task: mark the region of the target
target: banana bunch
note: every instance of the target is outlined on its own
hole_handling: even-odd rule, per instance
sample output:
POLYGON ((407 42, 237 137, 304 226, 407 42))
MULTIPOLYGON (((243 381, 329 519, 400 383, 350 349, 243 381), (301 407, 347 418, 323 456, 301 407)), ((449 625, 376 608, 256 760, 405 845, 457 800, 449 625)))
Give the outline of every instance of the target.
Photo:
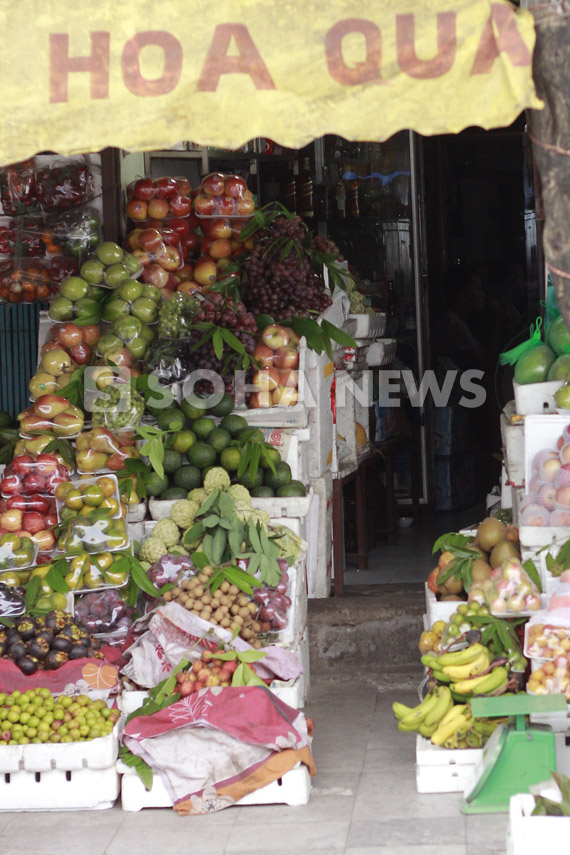
POLYGON ((483 746, 490 735, 500 723, 500 719, 474 719, 468 704, 457 704, 442 719, 438 727, 430 737, 433 744, 449 749, 479 748, 483 746))
POLYGON ((422 664, 431 669, 434 677, 438 682, 448 684, 454 695, 464 696, 489 694, 499 689, 508 682, 509 676, 508 669, 502 665, 492 666, 492 658, 488 649, 480 643, 476 643, 458 651, 445 653, 438 656, 432 653, 425 654, 422 658, 422 664))
POLYGON ((501 687, 506 686, 509 680, 509 672, 507 668, 503 666, 497 666, 484 675, 467 678, 451 684, 451 688, 458 694, 465 696, 474 695, 486 695, 497 692, 501 687))
POLYGON ((398 730, 406 732, 417 732, 429 739, 436 731, 441 721, 452 708, 454 703, 449 686, 442 685, 437 687, 425 697, 421 704, 412 708, 398 702, 393 703, 393 711, 398 723, 398 730))

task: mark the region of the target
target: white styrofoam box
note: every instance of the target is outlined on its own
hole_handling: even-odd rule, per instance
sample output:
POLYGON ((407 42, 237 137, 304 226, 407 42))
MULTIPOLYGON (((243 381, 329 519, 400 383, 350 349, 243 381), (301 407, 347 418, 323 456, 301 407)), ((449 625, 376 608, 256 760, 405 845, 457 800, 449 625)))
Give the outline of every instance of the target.
POLYGON ((308 480, 308 451, 307 447, 311 431, 307 428, 290 429, 274 428, 264 428, 265 442, 272 445, 279 451, 281 459, 289 465, 293 479, 304 481, 308 480))
POLYGON ((515 414, 514 402, 509 402, 505 407, 500 417, 500 422, 502 442, 506 467, 509 480, 516 488, 524 485, 524 443, 525 429, 523 423, 511 423, 511 416, 515 414))
POLYGON ((377 339, 383 336, 386 328, 386 313, 369 314, 359 313, 350 313, 344 326, 349 335, 356 339, 377 339))
POLYGON ((120 793, 120 778, 114 764, 111 768, 99 769, 86 768, 73 770, 54 769, 42 772, 17 771, 0 775, 0 811, 37 811, 94 810, 112 808, 120 793))
POLYGON ((452 750, 433 745, 430 740, 425 738, 418 734, 416 740, 416 788, 419 793, 462 792, 475 765, 481 758, 483 749, 456 749, 452 750))
POLYGON ((141 707, 144 701, 148 696, 148 691, 143 691, 134 690, 130 691, 122 691, 118 698, 118 706, 124 716, 127 717, 133 712, 141 707))
POLYGON ((546 596, 549 597, 554 593, 560 582, 560 577, 554 575, 548 570, 546 562, 546 557, 549 551, 555 557, 558 552, 558 548, 554 545, 550 550, 545 550, 539 553, 534 560, 538 570, 543 591, 546 596))
POLYGON ((514 394, 515 398, 515 410, 518 415, 547 414, 557 412, 557 407, 554 396, 557 390, 564 384, 564 380, 554 380, 540 383, 526 384, 521 385, 513 381, 514 394))
MULTIPOLYGON (((346 290, 336 287, 332 295, 332 304, 319 315, 317 319, 319 321, 325 320, 337 327, 342 328, 348 319, 350 310, 350 299, 346 290)), ((340 274, 345 281, 346 288, 348 289, 348 280, 349 276, 348 269, 348 263, 345 261, 340 263, 337 262, 338 266, 344 268, 346 274, 340 274)), ((326 287, 329 287, 329 280, 328 269, 323 266, 323 277, 326 287)))
POLYGON ((272 692, 282 701, 289 706, 295 709, 302 709, 305 704, 307 695, 305 679, 305 675, 301 674, 296 680, 282 681, 277 680, 273 681, 269 687, 272 692))
POLYGON ((130 505, 127 509, 127 522, 139 522, 145 519, 146 514, 147 506, 146 502, 141 502, 134 505, 130 505))
MULTIPOLYGON (((307 804, 310 796, 311 782, 307 767, 302 764, 298 764, 281 778, 264 787, 254 791, 236 802, 236 806, 271 804, 286 804, 290 806, 299 806, 307 804)), ((119 762, 118 767, 121 774, 121 802, 123 811, 138 811, 144 808, 173 807, 173 802, 162 780, 158 774, 154 774, 152 787, 150 791, 146 790, 135 770, 119 762)))
POLYGON ((394 339, 379 339, 370 343, 366 359, 368 365, 373 367, 389 365, 393 360, 395 356, 397 348, 397 341, 394 339))
POLYGON ((21 771, 42 773, 55 769, 65 771, 71 771, 85 769, 107 769, 113 767, 118 756, 120 724, 119 721, 109 735, 92 740, 72 743, 48 743, 2 746, 0 753, 0 775, 21 771))
POLYGON ((503 462, 501 473, 501 486, 500 507, 503 509, 512 509, 513 498, 512 497, 512 487, 509 481, 505 465, 503 462))
MULTIPOLYGON (((310 486, 306 497, 288 497, 252 498, 252 506, 257 509, 264 510, 269 514, 272 520, 278 520, 278 524, 287 525, 299 535, 303 536, 299 522, 307 517, 314 493, 310 486), (295 531, 295 521, 297 521, 296 527, 295 531)), ((158 521, 169 516, 173 505, 177 500, 171 500, 149 499, 149 510, 152 521, 158 521)))
POLYGON ((335 375, 334 364, 325 353, 318 355, 312 351, 308 355, 307 363, 308 367, 307 385, 311 395, 308 420, 309 432, 309 440, 307 448, 308 475, 312 478, 319 477, 325 472, 329 471, 333 461, 334 429, 333 416, 331 404, 331 392, 333 380, 335 375))
POLYGON ((426 581, 425 585, 426 609, 430 625, 439 620, 443 620, 447 622, 452 614, 456 611, 457 607, 460 603, 459 601, 438 601, 434 593, 429 588, 426 581))
POLYGON ((511 796, 509 810, 509 822, 507 830, 507 852, 511 855, 535 855, 547 846, 549 855, 567 855, 570 836, 570 817, 532 816, 535 805, 534 796, 529 794, 519 794, 511 796))
POLYGON ((312 478, 311 482, 315 496, 307 520, 307 567, 308 597, 313 598, 330 596, 334 568, 332 544, 333 540, 332 519, 332 507, 333 501, 332 486, 333 480, 332 475, 329 471, 319 478, 312 478))
POLYGON ((564 427, 570 424, 570 415, 550 414, 552 415, 529 415, 525 420, 524 436, 525 482, 528 486, 532 479, 532 466, 535 455, 539 452, 545 450, 556 450, 556 443, 562 434, 564 427))

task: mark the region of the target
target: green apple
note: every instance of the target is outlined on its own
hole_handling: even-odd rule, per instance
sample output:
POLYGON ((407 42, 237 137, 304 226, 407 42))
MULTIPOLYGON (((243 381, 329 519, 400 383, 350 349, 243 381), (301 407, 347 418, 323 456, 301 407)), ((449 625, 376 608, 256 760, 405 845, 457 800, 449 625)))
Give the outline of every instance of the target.
POLYGON ((121 263, 110 265, 106 270, 104 276, 104 280, 106 285, 111 288, 116 288, 125 280, 129 278, 129 272, 125 265, 121 263))
POLYGON ((122 316, 130 314, 130 304, 123 299, 116 298, 114 297, 105 307, 103 311, 102 318, 105 321, 114 321, 122 316))
POLYGON ((123 260, 124 253, 120 246, 116 242, 106 241, 99 245, 96 250, 96 255, 99 261, 103 263, 106 266, 113 265, 123 260))
POLYGON ((130 276, 134 276, 139 275, 142 271, 142 265, 138 258, 130 253, 125 251, 122 258, 123 264, 127 267, 130 276))
POLYGON ((60 295, 74 302, 87 296, 89 285, 82 277, 72 276, 63 281, 60 287, 60 295))
POLYGON ((143 325, 140 335, 147 343, 154 341, 155 337, 155 333, 153 328, 147 325, 143 325))
POLYGON ((132 315, 147 324, 155 322, 158 316, 158 307, 156 303, 149 298, 144 297, 140 297, 133 302, 131 309, 132 315))
POLYGON ((143 296, 143 285, 134 279, 128 278, 120 283, 117 293, 120 298, 128 302, 132 302, 143 296))
POLYGON ((135 317, 130 316, 126 316, 119 319, 114 322, 111 332, 120 337, 125 342, 130 341, 140 336, 142 331, 143 326, 142 321, 135 317))
POLYGON ((98 350, 103 356, 110 350, 114 348, 122 348, 123 344, 121 340, 115 335, 111 333, 107 333, 101 337, 97 345, 98 350))
POLYGON ((73 317, 74 309, 72 301, 62 296, 57 296, 52 301, 49 308, 49 315, 53 320, 60 321, 68 320, 73 317))
POLYGON ((92 315, 100 317, 101 308, 100 303, 92 298, 86 297, 78 300, 75 304, 75 309, 77 317, 92 315))
POLYGON ((82 278, 92 285, 96 285, 103 282, 105 267, 103 263, 97 259, 94 258, 86 260, 81 267, 80 273, 82 278))
POLYGON ((136 337, 130 341, 126 344, 126 348, 132 355, 136 360, 140 360, 144 358, 148 347, 148 343, 144 339, 140 337, 136 337))
POLYGON ((142 296, 150 299, 159 304, 161 300, 161 290, 157 287, 149 283, 143 284, 142 296))

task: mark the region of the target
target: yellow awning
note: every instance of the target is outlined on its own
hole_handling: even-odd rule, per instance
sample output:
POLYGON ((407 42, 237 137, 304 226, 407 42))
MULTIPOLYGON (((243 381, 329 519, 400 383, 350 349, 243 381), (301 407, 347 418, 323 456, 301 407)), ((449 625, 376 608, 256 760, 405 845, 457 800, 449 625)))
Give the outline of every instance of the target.
POLYGON ((255 137, 267 137, 295 149, 326 133, 336 133, 350 140, 384 140, 405 127, 426 134, 457 132, 471 124, 486 128, 509 125, 526 107, 541 107, 532 83, 533 16, 525 10, 517 10, 505 0, 282 0, 37 0, 0 0, 0 65, 2 88, 0 135, 0 164, 13 163, 44 149, 65 154, 95 151, 110 145, 130 150, 161 149, 183 140, 232 149, 255 137))

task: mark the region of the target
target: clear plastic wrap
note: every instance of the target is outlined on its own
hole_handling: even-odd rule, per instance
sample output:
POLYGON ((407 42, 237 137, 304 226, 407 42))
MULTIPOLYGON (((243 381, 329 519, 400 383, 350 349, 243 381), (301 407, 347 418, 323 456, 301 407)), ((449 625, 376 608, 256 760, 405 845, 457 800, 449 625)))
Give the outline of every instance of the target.
POLYGON ((28 454, 16 456, 7 467, 0 482, 0 491, 3 497, 8 498, 15 496, 33 496, 37 494, 54 495, 57 484, 69 480, 69 470, 61 464, 55 456, 47 454, 40 454, 35 458, 28 454))
POLYGON ((127 279, 138 279, 142 273, 143 267, 139 259, 132 253, 121 248, 116 242, 106 241, 96 247, 93 255, 81 264, 80 275, 88 284, 114 290, 127 279))
POLYGON ((13 256, 14 252, 14 245, 16 238, 15 225, 14 220, 10 217, 0 217, 0 255, 13 256))
POLYGON ((155 179, 148 177, 139 178, 130 184, 127 189, 126 215, 134 222, 140 222, 148 219, 163 220, 170 218, 181 218, 188 217, 192 211, 191 186, 186 178, 174 178, 165 176, 155 179))
POLYGON ((196 215, 200 218, 224 217, 229 219, 250 217, 255 209, 255 202, 252 192, 248 190, 246 181, 240 175, 217 173, 211 173, 202 179, 199 191, 194 200, 194 208, 196 215))
POLYGON ((105 301, 101 320, 112 323, 126 316, 135 317, 144 324, 151 325, 157 322, 159 313, 159 307, 162 299, 161 290, 154 285, 140 280, 126 279, 105 301))
POLYGON ((98 324, 101 319, 102 307, 102 300, 104 296, 104 289, 89 282, 81 276, 71 276, 64 279, 61 284, 57 295, 53 297, 49 307, 49 316, 53 321, 62 322, 72 321, 81 326, 90 326, 98 324))
POLYGON ((0 531, 16 532, 31 538, 42 552, 48 552, 52 550, 55 544, 55 537, 53 532, 58 522, 54 498, 36 494, 29 497, 15 495, 0 500, 0 531))
POLYGON ((148 267, 152 262, 156 262, 166 271, 173 272, 183 266, 182 248, 178 232, 160 221, 151 221, 145 223, 129 232, 126 239, 126 246, 141 263, 143 267, 148 267))
POLYGON ((82 552, 93 554, 123 550, 129 546, 129 541, 125 523, 123 519, 112 519, 104 518, 94 519, 85 518, 70 521, 63 530, 57 542, 58 549, 70 555, 76 555, 82 552))
POLYGON ((21 536, 13 532, 8 532, 0 536, 0 573, 12 570, 22 570, 35 564, 38 552, 38 545, 29 537, 21 536))
POLYGON ((114 432, 101 426, 81 434, 76 441, 76 463, 77 471, 82 474, 88 474, 105 469, 119 471, 125 468, 125 460, 139 457, 134 431, 114 432))
POLYGON ((138 427, 145 410, 145 400, 132 386, 127 382, 107 386, 101 391, 94 394, 93 399, 86 403, 86 407, 92 412, 92 427, 106 427, 111 430, 124 431, 132 431, 138 427))
POLYGON ((253 355, 259 366, 252 379, 252 384, 259 389, 249 397, 248 405, 251 408, 266 408, 274 406, 294 406, 298 401, 299 338, 290 328, 277 324, 271 324, 261 331, 253 355))
POLYGON ((87 164, 78 160, 65 159, 59 162, 54 162, 47 166, 38 168, 35 175, 35 197, 41 209, 46 212, 60 212, 83 206, 93 198, 94 192, 93 176, 87 164))
POLYGON ((8 166, 0 170, 0 199, 4 214, 11 215, 20 215, 37 208, 35 162, 34 157, 30 159, 8 166))
POLYGON ((103 516, 110 519, 117 519, 121 517, 121 505, 117 477, 109 474, 75 481, 64 482, 56 487, 55 495, 58 518, 60 522, 66 522, 78 518, 90 518, 94 516, 103 516))
POLYGON ((75 615, 86 627, 93 634, 109 633, 122 628, 128 629, 132 624, 132 611, 114 589, 109 589, 105 591, 88 593, 75 600, 75 615))
POLYGON ((546 662, 532 672, 527 683, 526 689, 529 694, 564 694, 568 702, 570 702, 570 660, 568 654, 566 653, 555 657, 552 662, 546 662))
POLYGON ((531 614, 541 609, 542 604, 539 591, 527 574, 519 560, 515 559, 510 559, 494 569, 490 577, 484 584, 483 588, 486 600, 492 615, 504 617, 531 614))
POLYGON ((72 404, 66 399, 54 394, 44 394, 35 400, 33 404, 18 415, 20 437, 27 438, 40 435, 46 432, 53 434, 55 437, 74 438, 80 434, 84 425, 84 413, 80 408, 72 404))
POLYGON ((91 555, 87 553, 80 553, 67 562, 68 569, 65 575, 65 580, 71 593, 75 594, 123 587, 128 583, 130 566, 125 553, 117 552, 103 552, 96 555, 91 555))
MULTIPOLYGON (((0 581, 0 617, 7 618, 12 618, 23 614, 26 610, 25 597, 25 593, 23 589, 19 587, 6 585, 0 581)), ((6 642, 0 642, 0 650, 2 644, 6 642)))
POLYGON ((47 269, 37 261, 30 261, 29 263, 21 262, 17 267, 12 264, 2 265, 0 272, 0 301, 13 303, 30 302, 46 303, 51 299, 57 289, 57 284, 53 282, 47 269))
POLYGON ((546 623, 533 623, 525 626, 525 638, 524 653, 527 658, 554 659, 559 656, 570 655, 570 626, 550 625, 546 623))

